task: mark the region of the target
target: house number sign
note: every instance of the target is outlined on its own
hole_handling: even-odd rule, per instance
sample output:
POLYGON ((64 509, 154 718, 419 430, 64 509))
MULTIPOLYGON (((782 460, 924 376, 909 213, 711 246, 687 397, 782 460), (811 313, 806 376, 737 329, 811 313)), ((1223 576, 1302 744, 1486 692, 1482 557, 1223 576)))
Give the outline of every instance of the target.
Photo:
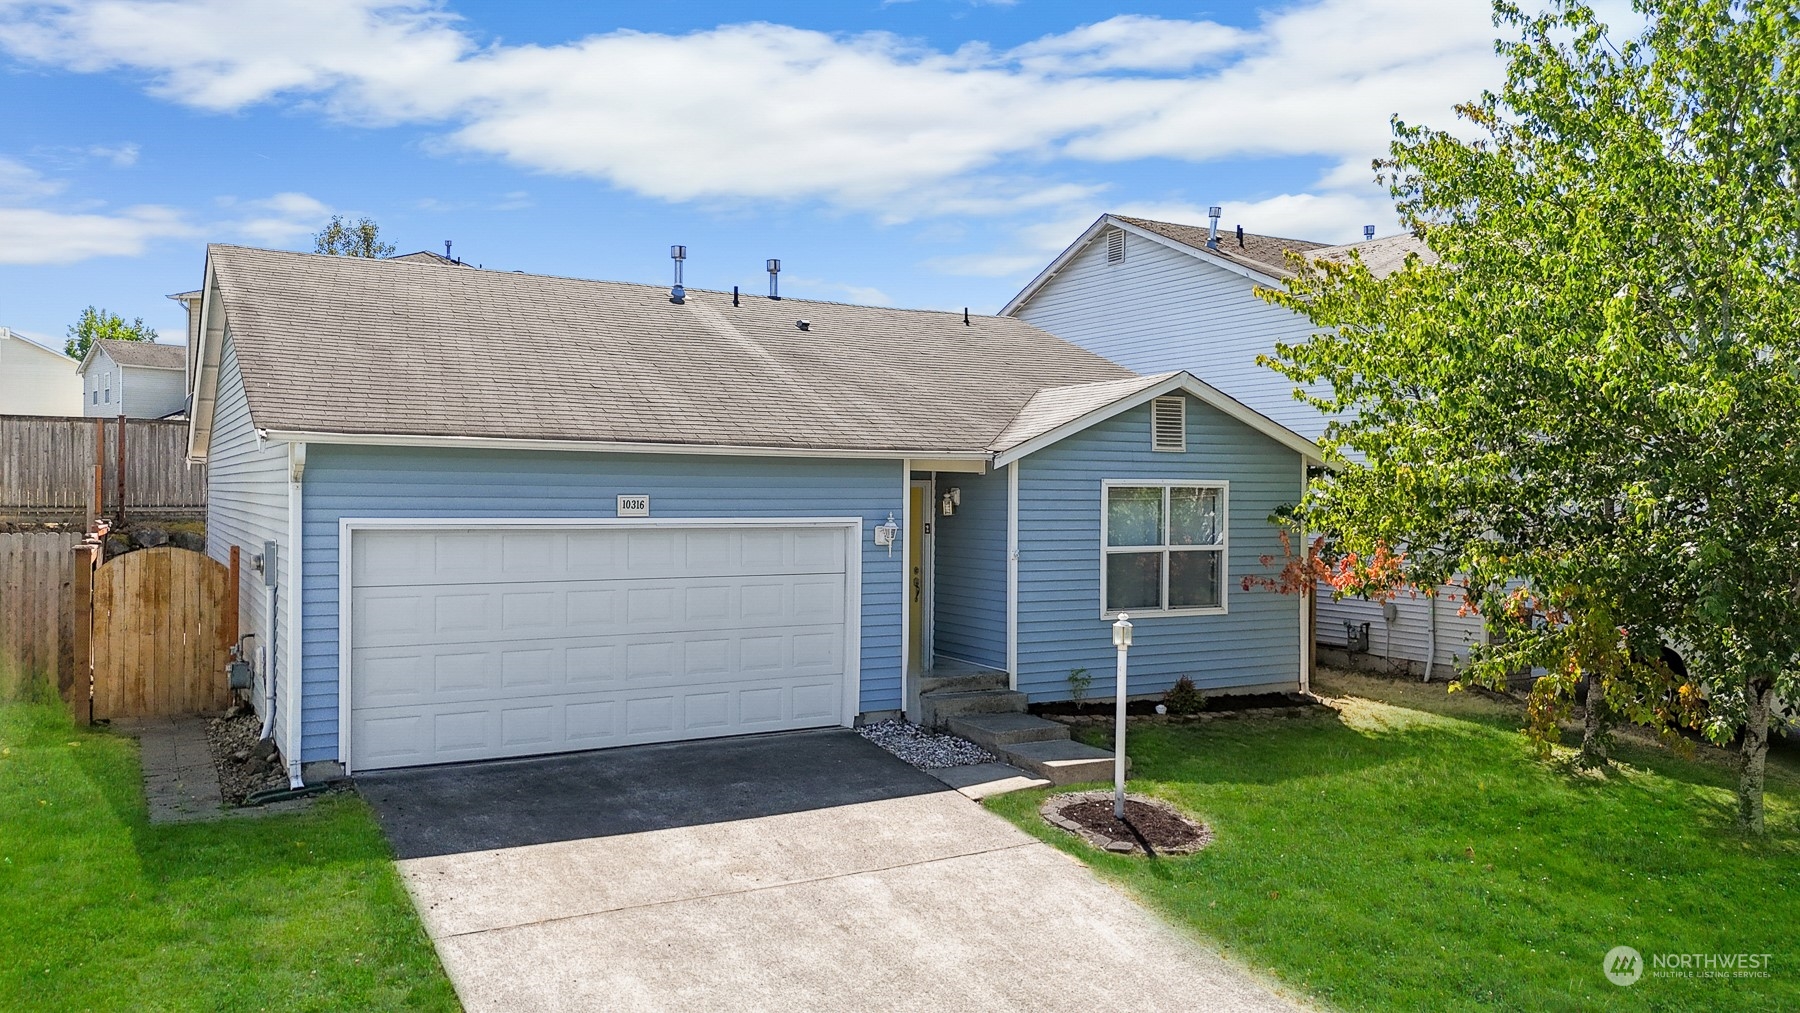
POLYGON ((650 498, 646 495, 617 495, 617 517, 650 517, 650 498))

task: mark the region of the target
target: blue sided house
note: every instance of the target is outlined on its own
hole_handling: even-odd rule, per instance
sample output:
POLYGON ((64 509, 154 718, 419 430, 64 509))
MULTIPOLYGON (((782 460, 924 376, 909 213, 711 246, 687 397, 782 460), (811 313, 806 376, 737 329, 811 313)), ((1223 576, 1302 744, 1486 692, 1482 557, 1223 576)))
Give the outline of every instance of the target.
POLYGON ((1183 674, 1213 693, 1304 689, 1309 639, 1303 599, 1243 586, 1281 546, 1270 514, 1298 498, 1315 445, 1184 372, 1142 376, 1015 318, 867 307, 480 270, 413 259, 380 261, 212 246, 199 299, 190 454, 209 468, 208 552, 245 554, 240 608, 256 707, 269 717, 295 783, 354 771, 826 726, 919 712, 921 685, 941 671, 986 671, 1037 703, 1068 698, 1072 670, 1092 670, 1096 698, 1111 691, 1110 621, 1123 610, 1136 622, 1132 695, 1160 693, 1183 674))

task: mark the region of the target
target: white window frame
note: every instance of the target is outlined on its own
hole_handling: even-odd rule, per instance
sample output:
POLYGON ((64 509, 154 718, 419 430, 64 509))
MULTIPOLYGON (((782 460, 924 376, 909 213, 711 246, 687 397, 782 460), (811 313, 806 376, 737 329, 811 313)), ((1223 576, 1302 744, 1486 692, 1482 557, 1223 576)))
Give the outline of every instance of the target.
POLYGON ((1220 600, 1217 606, 1190 608, 1125 610, 1134 618, 1222 615, 1229 613, 1230 570, 1229 565, 1229 482, 1225 480, 1177 480, 1159 479, 1106 479, 1101 482, 1099 557, 1100 597, 1100 618, 1114 619, 1118 610, 1107 610, 1107 559, 1112 554, 1154 551, 1158 546, 1113 546, 1109 544, 1108 521, 1110 490, 1121 487, 1160 488, 1163 492, 1163 538, 1160 548, 1164 556, 1160 601, 1167 603, 1170 568, 1167 557, 1171 551, 1215 551, 1219 553, 1219 586, 1220 600), (1169 491, 1176 488, 1216 489, 1220 497, 1221 537, 1216 546, 1172 548, 1168 543, 1170 522, 1169 491))

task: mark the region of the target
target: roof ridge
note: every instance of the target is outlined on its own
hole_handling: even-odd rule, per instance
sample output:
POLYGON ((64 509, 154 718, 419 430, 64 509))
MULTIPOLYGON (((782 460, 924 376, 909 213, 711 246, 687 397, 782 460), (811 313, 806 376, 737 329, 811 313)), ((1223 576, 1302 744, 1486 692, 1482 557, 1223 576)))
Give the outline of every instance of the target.
MULTIPOLYGON (((745 299, 756 299, 769 302, 849 307, 887 312, 950 315, 958 315, 958 309, 931 309, 916 307, 886 306, 835 300, 782 296, 777 299, 727 290, 683 286, 687 294, 737 295, 745 299)), ((438 265, 404 261, 398 258, 362 258, 223 243, 211 243, 208 249, 228 249, 260 254, 301 257, 335 261, 353 260, 374 264, 384 264, 407 269, 435 269, 438 265)), ((667 292, 667 286, 654 283, 542 273, 519 270, 479 269, 490 275, 522 277, 600 285, 614 285, 667 292)), ((971 313, 971 316, 998 320, 1012 318, 990 313, 971 313)), ((465 262, 461 266, 473 267, 465 262)))

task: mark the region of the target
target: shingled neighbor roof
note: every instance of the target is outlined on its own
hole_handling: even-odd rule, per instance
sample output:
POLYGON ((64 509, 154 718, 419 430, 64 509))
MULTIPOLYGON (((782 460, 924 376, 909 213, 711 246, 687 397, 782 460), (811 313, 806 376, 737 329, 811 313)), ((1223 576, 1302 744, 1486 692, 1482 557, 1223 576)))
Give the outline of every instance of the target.
POLYGON ((390 261, 399 262, 433 264, 439 266, 474 267, 465 264, 461 261, 452 259, 428 250, 420 250, 412 253, 385 258, 390 261))
POLYGON ((122 366, 126 366, 180 370, 185 368, 186 346, 145 341, 128 341, 113 339, 97 339, 95 343, 101 347, 113 361, 122 366))
POLYGON ((688 290, 685 305, 674 305, 663 287, 469 269, 450 272, 427 264, 213 246, 208 250, 256 427, 283 432, 472 437, 741 447, 798 450, 894 451, 917 457, 984 452, 1043 389, 1136 378, 1129 370, 1013 318, 921 311, 746 296, 734 307, 731 293, 688 290))
POLYGON ((1209 227, 1180 224, 1116 215, 1112 215, 1116 219, 1195 249, 1200 249, 1262 273, 1280 277, 1289 277, 1293 273, 1286 263, 1285 252, 1304 253, 1322 248, 1325 244, 1304 240, 1245 233, 1241 245, 1234 229, 1220 229, 1217 248, 1207 248, 1209 227))
POLYGON ((1409 232, 1352 244, 1319 248, 1307 253, 1314 258, 1348 263, 1353 252, 1376 278, 1384 277, 1401 269, 1408 254, 1417 253, 1425 265, 1437 264, 1439 258, 1422 240, 1409 232))

